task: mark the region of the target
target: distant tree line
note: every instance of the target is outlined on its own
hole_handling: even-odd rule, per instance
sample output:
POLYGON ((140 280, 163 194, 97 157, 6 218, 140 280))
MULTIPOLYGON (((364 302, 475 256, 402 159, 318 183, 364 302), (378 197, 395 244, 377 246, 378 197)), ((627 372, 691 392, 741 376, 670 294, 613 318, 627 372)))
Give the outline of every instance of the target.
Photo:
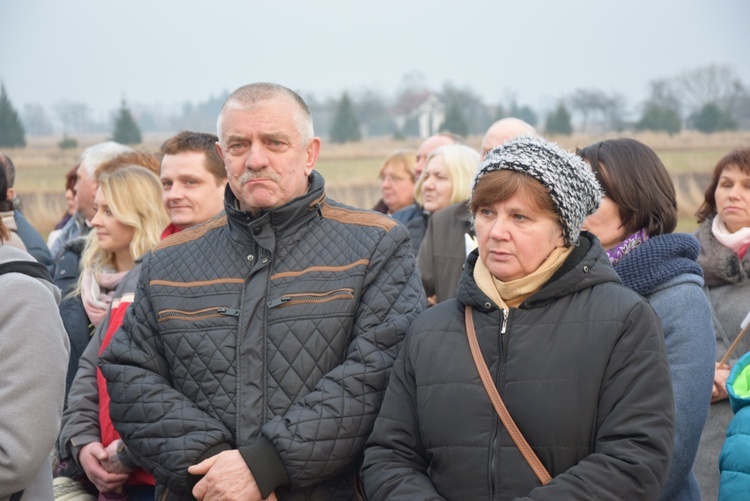
MULTIPOLYGON (((497 119, 510 116, 521 118, 548 135, 566 135, 574 132, 593 133, 629 130, 653 130, 675 134, 686 128, 709 133, 725 130, 750 129, 750 89, 730 66, 711 65, 690 70, 672 77, 654 80, 648 83, 648 98, 632 106, 619 92, 607 92, 593 88, 581 88, 559 97, 550 109, 534 109, 511 95, 502 102, 486 103, 474 90, 446 83, 439 89, 430 88, 419 73, 406 74, 394 96, 386 96, 372 89, 344 92, 340 95, 323 99, 302 90, 297 90, 307 102, 315 120, 315 132, 335 142, 357 141, 364 137, 412 137, 420 135, 420 110, 426 102, 439 104, 442 121, 437 128, 464 135, 480 135, 497 119)), ((165 112, 157 106, 136 104, 129 106, 123 100, 119 109, 97 119, 89 106, 84 103, 60 101, 50 111, 37 104, 26 104, 20 113, 13 107, 4 87, 0 87, 0 146, 23 146, 25 135, 47 135, 63 131, 63 140, 69 140, 78 134, 110 132, 112 136, 135 145, 141 141, 141 132, 172 132, 184 129, 214 131, 218 111, 228 95, 226 91, 201 102, 185 102, 179 111, 165 112)))

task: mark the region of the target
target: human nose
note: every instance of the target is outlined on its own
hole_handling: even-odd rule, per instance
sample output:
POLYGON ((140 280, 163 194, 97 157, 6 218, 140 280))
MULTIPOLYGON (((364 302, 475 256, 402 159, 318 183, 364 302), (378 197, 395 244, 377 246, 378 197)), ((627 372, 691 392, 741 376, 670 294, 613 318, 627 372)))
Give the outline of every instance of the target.
POLYGON ((170 188, 166 192, 166 196, 168 200, 177 200, 183 198, 183 191, 181 185, 178 183, 173 183, 170 188))
POLYGON ((497 217, 492 225, 490 232, 490 238, 494 240, 503 241, 509 239, 510 233, 508 229, 507 221, 500 217, 497 217))
POLYGON ((98 210, 97 210, 94 216, 91 220, 90 222, 92 227, 98 227, 102 226, 101 222, 101 218, 99 217, 100 213, 98 210))
POLYGON ((254 170, 261 169, 268 165, 268 157, 262 145, 255 141, 248 149, 248 153, 245 162, 245 167, 254 170))

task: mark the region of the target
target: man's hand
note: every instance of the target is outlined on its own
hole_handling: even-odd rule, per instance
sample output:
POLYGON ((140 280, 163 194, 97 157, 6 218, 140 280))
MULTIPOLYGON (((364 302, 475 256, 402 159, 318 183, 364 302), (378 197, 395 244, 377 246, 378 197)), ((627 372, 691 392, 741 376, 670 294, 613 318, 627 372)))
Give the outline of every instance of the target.
MULTIPOLYGON (((260 492, 252 474, 238 450, 231 450, 222 452, 188 468, 188 472, 193 475, 205 475, 196 485, 192 492, 193 496, 202 501, 263 501, 260 492)), ((272 493, 268 500, 275 501, 277 497, 272 493)))
POLYGON ((129 477, 129 473, 112 473, 106 470, 101 464, 108 459, 108 453, 100 442, 93 442, 84 446, 79 453, 79 461, 89 479, 100 492, 116 492, 120 490, 129 477))
POLYGON ((711 404, 728 398, 728 394, 726 390, 726 383, 730 373, 730 366, 726 364, 720 365, 716 362, 715 368, 714 383, 711 398, 711 404))
POLYGON ((133 470, 121 462, 117 453, 119 446, 122 442, 121 440, 115 440, 107 446, 106 451, 108 456, 106 460, 101 461, 101 466, 110 473, 125 473, 130 474, 133 470))

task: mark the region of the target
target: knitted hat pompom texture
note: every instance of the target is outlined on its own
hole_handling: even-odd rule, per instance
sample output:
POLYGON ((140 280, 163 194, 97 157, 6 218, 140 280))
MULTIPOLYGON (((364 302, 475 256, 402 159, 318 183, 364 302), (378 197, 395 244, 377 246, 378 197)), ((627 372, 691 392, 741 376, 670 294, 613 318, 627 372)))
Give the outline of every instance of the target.
POLYGON ((586 217, 594 213, 598 209, 603 191, 590 168, 582 158, 561 148, 556 144, 537 137, 517 137, 490 151, 480 165, 472 187, 472 193, 483 176, 496 170, 512 170, 526 174, 536 179, 547 189, 563 222, 563 236, 568 246, 575 244, 578 240, 581 228, 586 217))

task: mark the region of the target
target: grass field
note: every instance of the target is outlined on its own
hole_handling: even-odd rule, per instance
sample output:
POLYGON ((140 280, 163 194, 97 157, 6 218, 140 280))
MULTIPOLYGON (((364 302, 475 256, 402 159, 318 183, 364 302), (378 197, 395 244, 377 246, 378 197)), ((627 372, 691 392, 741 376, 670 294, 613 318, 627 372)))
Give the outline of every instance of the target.
MULTIPOLYGON (((65 210, 63 193, 65 173, 76 164, 83 149, 107 138, 92 136, 78 139, 79 148, 71 150, 60 150, 56 144, 59 139, 54 137, 39 138, 29 137, 27 148, 4 150, 13 160, 17 168, 15 187, 23 200, 23 209, 30 221, 46 236, 65 210)), ((750 132, 738 132, 707 135, 689 131, 673 136, 664 134, 646 133, 630 135, 655 149, 676 181, 681 216, 677 231, 693 231, 697 225, 692 215, 702 199, 706 177, 720 157, 735 148, 750 145, 750 132)), ((417 148, 420 141, 415 138, 408 140, 374 139, 341 145, 324 144, 316 168, 326 179, 329 194, 342 202, 361 207, 371 207, 378 199, 377 173, 385 156, 396 148, 417 148)), ((606 138, 619 137, 615 134, 591 136, 577 135, 550 139, 571 150, 606 138)), ((144 143, 137 148, 154 153, 167 136, 163 135, 146 135, 144 143)), ((478 149, 481 142, 481 136, 467 138, 467 144, 478 149)))

